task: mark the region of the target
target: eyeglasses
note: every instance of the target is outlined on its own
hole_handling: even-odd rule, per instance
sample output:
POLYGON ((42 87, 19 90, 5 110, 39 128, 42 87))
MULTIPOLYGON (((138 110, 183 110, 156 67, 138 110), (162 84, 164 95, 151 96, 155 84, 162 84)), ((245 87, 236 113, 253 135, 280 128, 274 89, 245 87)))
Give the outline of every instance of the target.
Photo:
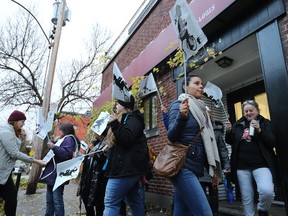
POLYGON ((243 106, 248 105, 246 104, 254 105, 257 103, 253 100, 247 100, 243 102, 242 105, 243 106))

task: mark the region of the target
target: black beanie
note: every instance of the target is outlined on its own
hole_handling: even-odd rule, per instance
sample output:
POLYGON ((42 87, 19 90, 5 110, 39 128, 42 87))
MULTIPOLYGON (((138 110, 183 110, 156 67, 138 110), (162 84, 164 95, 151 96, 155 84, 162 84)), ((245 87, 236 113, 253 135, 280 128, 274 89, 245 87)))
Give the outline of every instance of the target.
POLYGON ((119 100, 117 100, 118 103, 124 107, 132 110, 134 109, 135 101, 134 97, 133 96, 132 94, 130 97, 130 102, 126 102, 119 100))
POLYGON ((10 115, 8 119, 8 123, 9 122, 15 121, 26 120, 26 118, 25 114, 17 110, 14 110, 10 115))

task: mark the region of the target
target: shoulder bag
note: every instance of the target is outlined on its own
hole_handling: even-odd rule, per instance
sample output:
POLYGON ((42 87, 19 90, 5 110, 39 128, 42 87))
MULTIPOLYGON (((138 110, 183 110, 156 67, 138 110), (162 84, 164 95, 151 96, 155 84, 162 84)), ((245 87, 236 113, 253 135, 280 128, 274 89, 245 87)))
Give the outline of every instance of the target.
POLYGON ((198 138, 202 131, 203 131, 204 127, 202 127, 195 137, 193 141, 190 145, 168 143, 159 153, 154 162, 153 166, 153 170, 158 174, 164 177, 170 178, 176 175, 183 166, 185 162, 186 156, 187 153, 189 149, 195 142, 198 138))

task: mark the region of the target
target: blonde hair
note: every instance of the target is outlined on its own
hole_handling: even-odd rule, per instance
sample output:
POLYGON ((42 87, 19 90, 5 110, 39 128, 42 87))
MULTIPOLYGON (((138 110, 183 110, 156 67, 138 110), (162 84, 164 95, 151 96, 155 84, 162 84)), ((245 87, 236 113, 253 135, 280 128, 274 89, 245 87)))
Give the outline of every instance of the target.
MULTIPOLYGON (((116 140, 115 135, 113 133, 111 128, 109 128, 107 134, 108 147, 110 148, 115 144, 116 140)), ((125 109, 127 108, 123 109, 119 114, 118 112, 117 119, 120 123, 122 118, 122 117, 124 113, 128 113, 130 109, 125 109)))

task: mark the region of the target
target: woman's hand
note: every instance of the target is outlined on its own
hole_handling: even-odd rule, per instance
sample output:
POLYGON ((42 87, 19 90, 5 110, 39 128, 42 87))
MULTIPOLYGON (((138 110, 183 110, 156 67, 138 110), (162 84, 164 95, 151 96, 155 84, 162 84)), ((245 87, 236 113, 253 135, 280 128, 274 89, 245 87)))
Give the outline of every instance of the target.
POLYGON ((226 127, 226 131, 230 132, 232 128, 232 125, 230 121, 228 121, 225 123, 226 127))
POLYGON ((49 149, 54 149, 52 148, 56 145, 54 143, 50 142, 48 142, 47 145, 49 149))
POLYGON ((46 162, 42 160, 36 159, 34 158, 33 162, 41 166, 42 167, 47 165, 47 162, 46 162))
POLYGON ((225 175, 229 174, 231 172, 230 169, 226 168, 223 170, 223 171, 225 175))
POLYGON ((258 121, 254 119, 252 119, 250 123, 251 124, 253 128, 255 128, 258 133, 262 132, 261 131, 260 125, 258 121))
POLYGON ((179 106, 180 114, 184 117, 188 117, 189 113, 189 109, 188 98, 185 99, 181 102, 179 106))

